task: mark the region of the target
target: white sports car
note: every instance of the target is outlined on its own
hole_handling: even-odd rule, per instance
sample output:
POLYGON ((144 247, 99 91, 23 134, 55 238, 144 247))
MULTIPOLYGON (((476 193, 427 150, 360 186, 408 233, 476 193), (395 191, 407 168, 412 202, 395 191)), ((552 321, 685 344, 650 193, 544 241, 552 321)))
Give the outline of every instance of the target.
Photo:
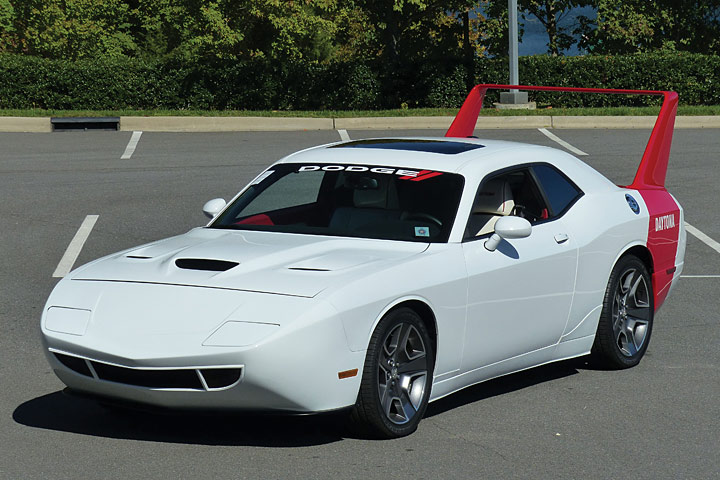
MULTIPOLYGON (((622 368, 637 365, 648 347, 654 317, 682 270, 686 240, 681 207, 663 187, 678 96, 672 92, 567 90, 664 95, 664 105, 632 186, 619 187, 567 152, 541 146, 470 138, 485 91, 499 86, 480 85, 474 88, 445 138, 383 138, 335 143, 294 153, 272 165, 229 202, 213 199, 203 209, 213 219, 203 228, 105 257, 78 268, 59 282, 48 299, 41 321, 45 353, 55 372, 71 391, 116 401, 174 408, 214 408, 305 413, 349 408, 352 423, 368 435, 388 438, 414 432, 429 402, 488 379, 550 362, 590 354, 608 366, 622 368)), ((530 90, 554 90, 550 87, 515 87, 530 90)))

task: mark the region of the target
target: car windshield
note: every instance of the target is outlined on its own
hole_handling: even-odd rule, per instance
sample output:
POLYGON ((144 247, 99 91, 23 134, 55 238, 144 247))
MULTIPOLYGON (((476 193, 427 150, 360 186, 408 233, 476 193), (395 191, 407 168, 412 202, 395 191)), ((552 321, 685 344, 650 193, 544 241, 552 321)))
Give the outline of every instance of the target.
POLYGON ((365 165, 319 164, 277 164, 262 174, 211 224, 210 228, 220 228, 410 241, 423 242, 447 242, 463 189, 463 177, 457 174, 436 171, 365 165))

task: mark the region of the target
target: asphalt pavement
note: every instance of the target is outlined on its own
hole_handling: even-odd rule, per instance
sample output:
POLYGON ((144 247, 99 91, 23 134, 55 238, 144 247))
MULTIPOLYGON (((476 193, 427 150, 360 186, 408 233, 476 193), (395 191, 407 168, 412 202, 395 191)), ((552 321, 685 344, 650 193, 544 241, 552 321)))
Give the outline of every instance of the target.
MULTIPOLYGON (((132 132, 0 133, 0 445, 0 479, 140 479, 217 478, 515 479, 720 479, 720 251, 689 234, 684 276, 658 314, 647 355, 637 368, 621 371, 595 370, 580 359, 537 368, 471 387, 432 404, 415 435, 391 441, 370 441, 350 437, 336 416, 166 415, 108 410, 92 402, 62 395, 62 384, 49 369, 40 344, 39 319, 42 308, 57 279, 51 276, 86 216, 99 216, 74 265, 129 247, 176 234, 205 223, 201 205, 213 197, 231 198, 242 186, 279 157, 299 149, 341 139, 338 130, 282 132, 182 133, 142 133, 130 158, 123 160, 132 132)), ((685 208, 686 221, 715 241, 720 241, 719 190, 720 129, 680 129, 676 131, 666 186, 685 208)), ((630 183, 650 132, 646 130, 600 129, 570 130, 552 129, 552 133, 587 155, 581 158, 619 184, 630 183)), ((537 129, 475 131, 479 137, 507 139, 564 148, 537 129)), ((349 138, 407 135, 443 135, 443 130, 369 131, 347 129, 349 138)))

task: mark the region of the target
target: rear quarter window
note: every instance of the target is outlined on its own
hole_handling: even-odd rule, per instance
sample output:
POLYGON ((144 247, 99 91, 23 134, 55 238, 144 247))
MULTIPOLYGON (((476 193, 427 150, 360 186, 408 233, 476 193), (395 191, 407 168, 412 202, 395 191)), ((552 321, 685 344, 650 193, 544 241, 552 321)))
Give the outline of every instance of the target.
POLYGON ((576 200, 582 195, 582 191, 576 186, 566 177, 552 166, 542 164, 533 166, 533 171, 544 192, 550 207, 552 211, 551 216, 556 216, 561 214, 576 200))

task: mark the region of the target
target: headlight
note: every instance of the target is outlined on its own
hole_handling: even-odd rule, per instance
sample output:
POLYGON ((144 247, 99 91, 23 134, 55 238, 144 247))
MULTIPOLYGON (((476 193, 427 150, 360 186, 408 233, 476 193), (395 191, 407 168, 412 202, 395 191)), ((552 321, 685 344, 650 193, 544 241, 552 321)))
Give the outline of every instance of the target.
POLYGON ((45 328, 50 331, 80 336, 84 335, 90 320, 92 312, 90 310, 65 307, 59 307, 53 306, 48 309, 45 320, 45 328))
POLYGON ((256 344, 279 329, 279 324, 237 321, 227 321, 210 335, 203 343, 204 346, 217 346, 240 347, 256 344))

